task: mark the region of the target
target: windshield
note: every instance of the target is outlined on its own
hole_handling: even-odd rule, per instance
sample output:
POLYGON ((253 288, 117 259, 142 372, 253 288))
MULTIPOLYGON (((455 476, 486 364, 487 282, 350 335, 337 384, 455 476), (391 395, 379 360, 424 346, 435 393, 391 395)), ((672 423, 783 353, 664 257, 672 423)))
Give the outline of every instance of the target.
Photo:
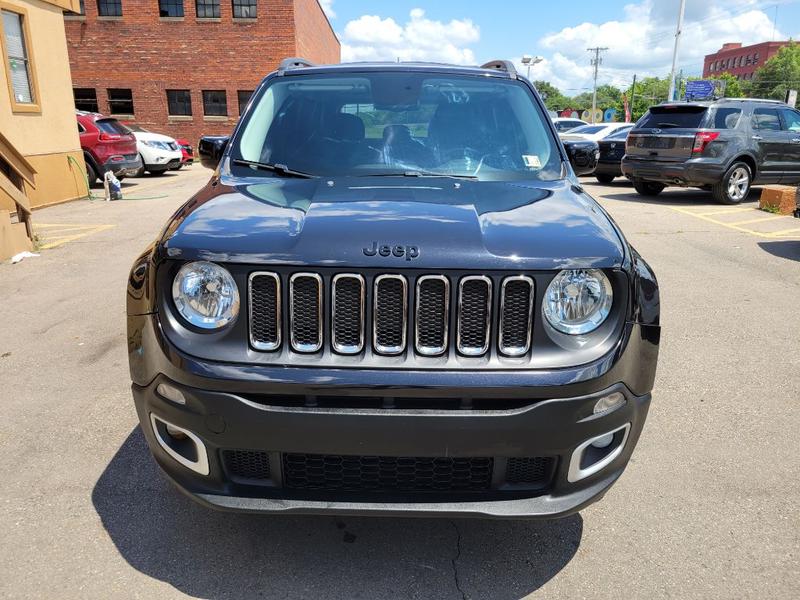
POLYGON ((624 128, 616 131, 606 137, 605 139, 610 140, 624 140, 627 138, 630 128, 624 128))
POLYGON ((585 125, 573 129, 568 132, 571 134, 592 134, 597 133, 605 129, 607 127, 603 125, 585 125))
MULTIPOLYGON (((561 177, 561 157, 546 124, 549 117, 538 108, 529 89, 521 82, 494 78, 405 72, 366 74, 302 75, 276 78, 255 100, 245 120, 232 153, 233 159, 282 165, 292 170, 320 176, 350 176, 424 174, 471 177, 494 181, 528 179, 553 180, 561 177)), ((267 177, 270 172, 258 171, 267 177)))

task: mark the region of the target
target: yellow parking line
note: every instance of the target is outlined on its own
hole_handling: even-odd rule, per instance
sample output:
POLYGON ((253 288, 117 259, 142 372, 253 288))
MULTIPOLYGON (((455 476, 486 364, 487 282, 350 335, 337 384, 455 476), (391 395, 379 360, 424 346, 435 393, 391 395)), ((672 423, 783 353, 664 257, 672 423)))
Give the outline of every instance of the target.
POLYGON ((698 218, 705 221, 731 229, 737 231, 765 238, 770 237, 769 235, 764 233, 716 220, 702 214, 698 214, 678 207, 670 207, 671 209, 684 214, 698 218))
POLYGON ((792 228, 794 229, 780 230, 782 231, 771 232, 767 235, 770 237, 782 237, 788 234, 795 234, 800 235, 800 228, 792 228))
POLYGON ((54 224, 34 222, 34 227, 39 228, 57 229, 61 230, 72 229, 91 229, 99 225, 94 224, 89 225, 71 224, 54 224))
MULTIPOLYGON (((51 236, 53 237, 48 242, 48 235, 38 248, 43 250, 50 249, 60 246, 69 242, 83 238, 93 234, 108 230, 117 226, 112 224, 105 225, 101 225, 85 226, 84 230, 80 233, 63 236, 59 235, 51 236)), ((53 228, 55 225, 46 225, 45 227, 53 228)), ((37 225, 34 227, 38 227, 42 225, 37 225)))
POLYGON ((741 225, 753 223, 765 222, 774 220, 784 218, 784 215, 775 215, 777 216, 766 217, 762 217, 754 219, 751 219, 729 223, 731 225, 741 225))
POLYGON ((740 207, 736 208, 731 208, 725 209, 702 213, 690 213, 696 216, 709 216, 727 214, 735 214, 740 212, 744 212, 752 210, 759 210, 749 207, 740 207))

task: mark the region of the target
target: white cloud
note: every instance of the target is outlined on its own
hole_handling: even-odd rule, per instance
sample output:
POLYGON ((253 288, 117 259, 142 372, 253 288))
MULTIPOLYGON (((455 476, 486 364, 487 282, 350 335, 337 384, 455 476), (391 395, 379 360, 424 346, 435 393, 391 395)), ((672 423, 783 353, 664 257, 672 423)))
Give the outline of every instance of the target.
MULTIPOLYGON (((620 86, 629 85, 634 74, 640 76, 667 76, 670 71, 679 0, 645 0, 625 6, 623 19, 596 23, 585 22, 545 36, 538 42, 546 51, 545 61, 531 68, 531 78, 548 80, 570 96, 592 88, 592 70, 588 48, 597 46, 609 48, 603 55, 598 80, 600 84, 609 83, 620 86)), ((688 0, 680 46, 678 65, 687 74, 696 75, 701 73, 705 55, 715 52, 726 42, 741 42, 745 45, 773 39, 773 21, 762 8, 775 5, 776 0, 688 0)), ((775 39, 786 39, 780 31, 775 31, 775 39)), ((525 73, 525 67, 519 63, 518 67, 525 73)))
POLYGON ((364 61, 393 61, 399 59, 403 61, 434 61, 461 64, 472 64, 476 62, 473 50, 469 46, 478 42, 480 38, 479 28, 469 19, 454 19, 448 22, 433 20, 426 18, 424 9, 415 8, 410 11, 408 21, 401 25, 391 18, 382 18, 376 15, 364 15, 347 23, 341 36, 343 62, 364 61))
POLYGON ((319 0, 321 6, 323 10, 329 19, 334 19, 336 16, 333 6, 334 0, 319 0))

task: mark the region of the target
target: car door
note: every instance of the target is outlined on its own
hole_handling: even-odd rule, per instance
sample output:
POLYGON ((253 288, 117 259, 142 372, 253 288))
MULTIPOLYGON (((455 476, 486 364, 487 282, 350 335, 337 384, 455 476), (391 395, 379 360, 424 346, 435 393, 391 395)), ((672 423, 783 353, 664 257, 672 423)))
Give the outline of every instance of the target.
POLYGON ((790 108, 783 108, 779 110, 781 121, 782 129, 784 133, 785 145, 784 170, 781 179, 781 183, 792 184, 800 183, 800 112, 790 108))
POLYGON ((779 181, 787 165, 785 155, 788 138, 782 129, 778 109, 774 108, 755 108, 752 117, 752 138, 759 161, 760 180, 764 183, 775 183, 779 181))

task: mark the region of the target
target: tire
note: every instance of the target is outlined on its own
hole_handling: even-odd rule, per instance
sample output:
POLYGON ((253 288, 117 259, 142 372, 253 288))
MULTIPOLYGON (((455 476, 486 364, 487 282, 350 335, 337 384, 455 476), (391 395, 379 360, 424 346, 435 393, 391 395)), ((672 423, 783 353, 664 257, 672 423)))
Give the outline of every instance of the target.
POLYGON ((650 197, 654 197, 661 193, 665 189, 665 185, 661 183, 651 181, 647 181, 639 179, 636 179, 632 182, 637 193, 644 196, 650 197))
POLYGON ((712 186, 712 193, 715 200, 719 203, 727 205, 737 205, 748 197, 752 183, 752 174, 749 166, 743 162, 735 162, 727 171, 720 182, 712 186))
POLYGON ((605 174, 595 174, 595 179, 596 177, 597 181, 603 184, 610 184, 615 179, 615 175, 605 174))
POLYGON ((87 178, 89 187, 92 187, 97 181, 98 175, 95 169, 89 161, 85 161, 86 171, 87 178))
POLYGON ((142 166, 133 173, 134 178, 135 177, 140 177, 144 175, 145 171, 143 158, 141 154, 139 154, 139 157, 142 163, 142 166))

